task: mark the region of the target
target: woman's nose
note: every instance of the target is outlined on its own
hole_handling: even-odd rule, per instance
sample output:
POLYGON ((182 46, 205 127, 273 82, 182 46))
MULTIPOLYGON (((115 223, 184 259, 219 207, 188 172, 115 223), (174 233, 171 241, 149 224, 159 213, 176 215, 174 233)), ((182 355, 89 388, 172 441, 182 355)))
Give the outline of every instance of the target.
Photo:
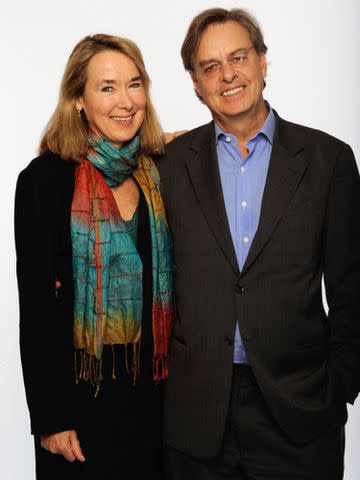
POLYGON ((131 108, 132 110, 134 104, 131 97, 128 92, 124 91, 123 92, 119 92, 118 100, 117 102, 117 106, 120 108, 126 109, 127 111, 131 111, 131 108))

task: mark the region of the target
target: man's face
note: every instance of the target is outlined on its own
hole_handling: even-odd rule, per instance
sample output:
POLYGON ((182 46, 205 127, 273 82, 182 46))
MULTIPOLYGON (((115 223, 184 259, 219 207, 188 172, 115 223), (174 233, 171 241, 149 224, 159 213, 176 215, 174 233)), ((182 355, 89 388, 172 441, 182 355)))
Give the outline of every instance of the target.
POLYGON ((220 125, 228 125, 237 120, 245 118, 249 114, 254 115, 263 108, 263 99, 262 94, 266 72, 266 59, 264 54, 258 55, 252 45, 248 32, 236 22, 230 20, 229 22, 209 25, 203 33, 194 58, 194 71, 191 75, 196 90, 210 110, 215 121, 220 125))

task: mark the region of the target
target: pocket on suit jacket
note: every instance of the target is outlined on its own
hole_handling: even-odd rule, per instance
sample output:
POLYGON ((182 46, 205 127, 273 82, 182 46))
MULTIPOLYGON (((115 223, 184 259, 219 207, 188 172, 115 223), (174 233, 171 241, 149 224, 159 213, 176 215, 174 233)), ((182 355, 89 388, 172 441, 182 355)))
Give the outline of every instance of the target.
POLYGON ((307 200, 293 199, 289 204, 287 209, 286 210, 285 215, 305 215, 310 214, 313 208, 312 202, 309 200, 307 200))
POLYGON ((182 338, 173 335, 171 339, 170 348, 170 355, 173 357, 182 352, 186 351, 187 347, 186 345, 186 341, 182 338))
POLYGON ((299 207, 295 210, 286 211, 270 238, 265 251, 269 254, 270 264, 274 264, 274 268, 278 268, 282 265, 288 269, 293 265, 315 265, 318 261, 319 250, 321 247, 321 224, 312 212, 307 213, 299 207))
POLYGON ((327 357, 327 343, 324 341, 316 341, 303 343, 298 344, 297 348, 296 348, 299 353, 302 357, 306 364, 306 361, 311 363, 321 361, 325 361, 327 357))
POLYGON ((327 346, 327 342, 323 339, 316 339, 313 341, 300 342, 299 346, 304 348, 307 349, 322 348, 323 350, 327 346))

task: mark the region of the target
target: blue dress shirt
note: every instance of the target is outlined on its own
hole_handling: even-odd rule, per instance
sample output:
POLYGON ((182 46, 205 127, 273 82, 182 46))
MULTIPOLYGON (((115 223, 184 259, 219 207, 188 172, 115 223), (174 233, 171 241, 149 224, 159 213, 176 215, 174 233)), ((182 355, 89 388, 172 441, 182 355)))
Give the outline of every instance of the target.
MULTIPOLYGON (((269 113, 261 129, 247 142, 248 156, 244 160, 237 146, 237 141, 235 135, 224 133, 215 123, 216 145, 221 181, 228 221, 240 272, 243 267, 249 251, 258 226, 262 199, 269 165, 276 124, 275 116, 268 103, 269 113)), ((246 353, 242 342, 238 323, 235 330, 234 363, 248 363, 246 353)))

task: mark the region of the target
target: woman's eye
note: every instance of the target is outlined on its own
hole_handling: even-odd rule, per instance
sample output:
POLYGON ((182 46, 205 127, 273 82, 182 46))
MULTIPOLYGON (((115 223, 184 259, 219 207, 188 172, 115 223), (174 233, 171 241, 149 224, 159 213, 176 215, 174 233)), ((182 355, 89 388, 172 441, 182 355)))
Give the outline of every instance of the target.
POLYGON ((100 90, 103 92, 111 92, 113 91, 113 87, 111 86, 105 86, 100 90))
POLYGON ((130 88, 137 88, 141 87, 141 83, 140 82, 136 82, 131 84, 130 83, 130 88))

